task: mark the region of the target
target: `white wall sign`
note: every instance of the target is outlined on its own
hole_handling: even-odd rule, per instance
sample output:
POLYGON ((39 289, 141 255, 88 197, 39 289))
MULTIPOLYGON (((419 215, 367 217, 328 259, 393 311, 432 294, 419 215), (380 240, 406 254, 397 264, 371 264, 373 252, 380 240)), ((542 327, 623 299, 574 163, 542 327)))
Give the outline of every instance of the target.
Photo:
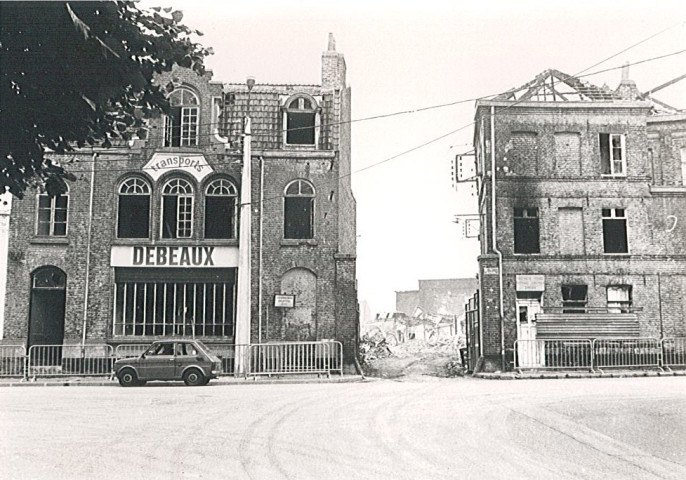
POLYGON ((199 181, 200 181, 215 170, 207 163, 205 157, 201 154, 155 153, 143 168, 143 171, 147 172, 153 179, 158 180, 161 175, 173 170, 182 170, 192 175, 199 181))
POLYGON ((484 275, 498 275, 499 271, 498 267, 484 267, 483 271, 484 275))
POLYGON ((293 308, 295 301, 295 295, 287 295, 281 294, 279 295, 275 295, 274 306, 284 308, 293 308))
POLYGON ((111 250, 111 266, 118 267, 175 267, 198 268, 217 268, 238 267, 238 247, 232 246, 183 246, 113 246, 111 250))
POLYGON ((516 275, 516 291, 530 291, 541 292, 545 290, 545 284, 544 286, 545 279, 545 275, 516 275))

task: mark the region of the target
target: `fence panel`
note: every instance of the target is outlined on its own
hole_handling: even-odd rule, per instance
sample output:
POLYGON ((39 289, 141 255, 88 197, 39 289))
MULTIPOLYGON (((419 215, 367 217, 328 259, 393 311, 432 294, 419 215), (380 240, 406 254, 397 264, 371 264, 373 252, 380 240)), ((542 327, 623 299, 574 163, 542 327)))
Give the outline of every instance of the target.
POLYGON ((236 367, 237 359, 241 356, 246 359, 248 354, 249 356, 250 345, 218 344, 209 344, 207 346, 213 354, 217 356, 221 360, 222 366, 222 375, 232 375, 236 373, 236 367))
POLYGON ((669 367, 682 367, 686 366, 686 337, 678 337, 674 338, 666 338, 661 341, 661 349, 663 358, 663 365, 669 367))
POLYGON ((20 377, 24 375, 26 364, 26 348, 22 345, 0 345, 0 377, 9 377, 18 376, 20 377))
POLYGON ((335 342, 302 342, 258 344, 250 346, 249 375, 274 375, 308 373, 313 373, 330 375, 331 372, 339 372, 342 376, 342 343, 335 342))
POLYGON ((515 340, 515 365, 517 369, 591 369, 593 365, 593 354, 592 343, 590 339, 538 339, 534 340, 515 340))
POLYGON ((105 376, 111 374, 114 360, 114 353, 111 345, 100 345, 35 345, 30 347, 28 357, 27 377, 45 376, 105 376))
POLYGON ((634 367, 654 367, 659 368, 661 361, 661 347, 660 343, 656 338, 619 338, 593 339, 593 353, 596 368, 600 369, 604 368, 619 367, 631 368, 634 367))

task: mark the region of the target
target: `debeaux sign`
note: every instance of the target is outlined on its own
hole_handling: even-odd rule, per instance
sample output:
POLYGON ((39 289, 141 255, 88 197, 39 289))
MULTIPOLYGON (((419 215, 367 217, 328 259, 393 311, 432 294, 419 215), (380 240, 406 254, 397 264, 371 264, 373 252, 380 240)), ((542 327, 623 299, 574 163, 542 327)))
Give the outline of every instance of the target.
POLYGON ((111 266, 118 267, 164 267, 213 268, 238 267, 238 247, 232 246, 190 246, 113 246, 111 250, 111 266))

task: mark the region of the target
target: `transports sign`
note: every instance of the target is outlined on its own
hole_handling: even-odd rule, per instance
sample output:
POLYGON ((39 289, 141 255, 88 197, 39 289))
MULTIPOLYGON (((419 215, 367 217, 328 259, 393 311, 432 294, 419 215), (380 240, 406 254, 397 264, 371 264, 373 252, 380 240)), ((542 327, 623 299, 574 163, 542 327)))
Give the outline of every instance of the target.
POLYGON ((232 246, 180 246, 113 246, 111 250, 111 266, 118 267, 154 267, 217 268, 238 267, 238 247, 232 246))
POLYGON ((207 162, 203 154, 155 153, 142 169, 146 172, 154 179, 158 180, 161 175, 173 170, 181 170, 193 175, 199 182, 214 171, 207 162))

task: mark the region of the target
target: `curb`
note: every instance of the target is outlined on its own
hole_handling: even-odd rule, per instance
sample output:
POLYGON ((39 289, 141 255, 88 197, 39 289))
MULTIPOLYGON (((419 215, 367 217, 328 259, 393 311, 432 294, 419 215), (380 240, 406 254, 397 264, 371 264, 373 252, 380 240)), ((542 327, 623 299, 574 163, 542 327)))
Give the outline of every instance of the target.
POLYGON ((533 372, 520 374, 511 372, 505 373, 500 372, 496 373, 478 373, 471 375, 475 378, 490 380, 517 380, 540 379, 571 379, 594 378, 628 378, 651 377, 665 377, 686 376, 686 370, 679 370, 675 371, 637 371, 593 372, 533 372))
MULTIPOLYGON (((350 383, 359 383, 367 381, 366 377, 358 376, 353 376, 333 377, 327 378, 315 378, 311 379, 303 378, 233 378, 215 379, 208 386, 233 385, 299 384, 327 384, 350 383)), ((18 379, 8 379, 0 380, 0 388, 5 387, 11 388, 36 387, 76 387, 109 386, 119 387, 117 380, 85 380, 78 378, 67 380, 57 378, 57 379, 34 381, 26 381, 18 379)), ((152 385, 181 385, 181 382, 156 382, 152 385)))

